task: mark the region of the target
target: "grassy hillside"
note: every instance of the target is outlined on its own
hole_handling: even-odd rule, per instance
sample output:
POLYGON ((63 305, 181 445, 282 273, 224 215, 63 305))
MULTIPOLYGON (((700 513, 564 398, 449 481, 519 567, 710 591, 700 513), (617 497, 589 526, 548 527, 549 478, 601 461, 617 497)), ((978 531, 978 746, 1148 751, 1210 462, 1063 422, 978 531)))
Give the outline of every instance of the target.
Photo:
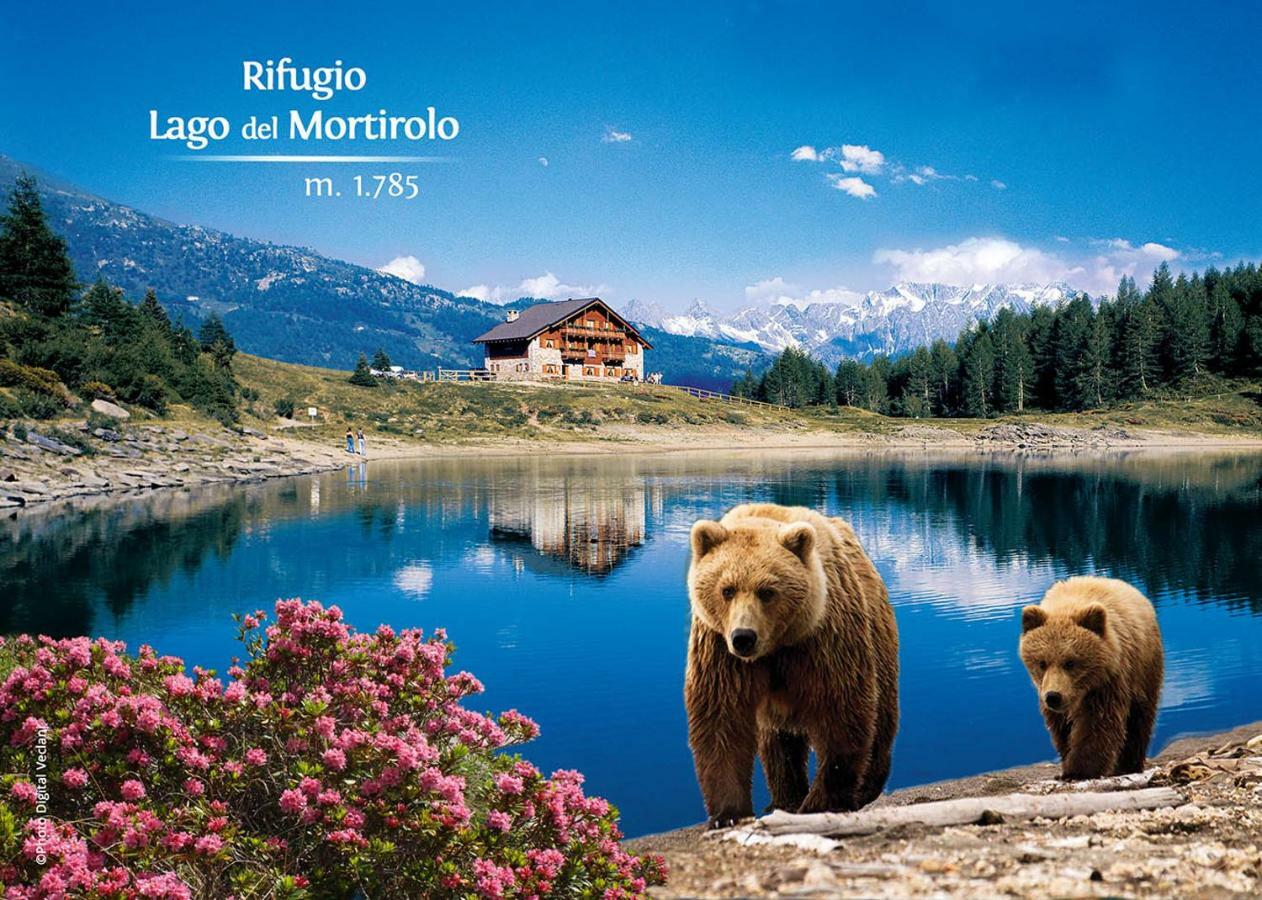
MULTIPOLYGON (((239 380, 260 395, 247 410, 275 424, 271 414, 277 400, 294 400, 296 421, 305 421, 307 406, 319 408, 322 424, 311 432, 336 438, 350 424, 401 437, 443 443, 499 437, 550 440, 596 439, 617 436, 620 429, 734 427, 794 432, 820 426, 820 421, 794 411, 760 407, 737 406, 700 400, 672 387, 611 385, 541 385, 494 383, 384 383, 374 388, 350 385, 347 372, 294 365, 243 355, 234 364, 239 380)), ((878 418, 862 412, 848 411, 830 427, 878 418)))
POLYGON ((346 372, 299 366, 241 355, 235 366, 240 381, 260 394, 250 407, 261 424, 277 422, 272 413, 276 400, 294 400, 297 420, 305 420, 307 406, 315 405, 321 411, 321 425, 310 432, 334 439, 351 423, 374 431, 427 442, 456 443, 499 437, 531 440, 615 440, 636 432, 659 429, 664 439, 673 432, 732 428, 785 433, 819 431, 843 434, 897 434, 906 428, 928 427, 968 435, 996 423, 1037 421, 1067 427, 1091 428, 1104 425, 1133 429, 1151 428, 1211 434, 1262 437, 1262 392, 1257 384, 1246 383, 1233 392, 1193 399, 1171 399, 1123 405, 1115 409, 1076 414, 1030 414, 992 419, 951 419, 921 420, 894 418, 850 408, 794 410, 732 405, 700 400, 670 387, 607 385, 532 385, 497 383, 394 383, 372 388, 349 385, 346 372))

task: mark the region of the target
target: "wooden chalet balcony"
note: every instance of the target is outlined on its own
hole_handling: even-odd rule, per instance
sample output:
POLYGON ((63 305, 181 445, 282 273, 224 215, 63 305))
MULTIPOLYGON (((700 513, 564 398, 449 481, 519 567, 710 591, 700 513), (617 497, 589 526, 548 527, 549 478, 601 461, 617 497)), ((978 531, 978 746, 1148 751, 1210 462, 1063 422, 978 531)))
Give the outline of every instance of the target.
POLYGON ((568 337, 581 337, 587 339, 595 338, 621 341, 625 339, 627 334, 624 330, 616 328, 610 329, 592 328, 570 325, 566 325, 560 330, 568 337))
POLYGON ((621 366, 626 357, 621 353, 613 354, 597 354, 588 356, 585 351, 574 351, 564 350, 561 355, 564 362, 572 364, 595 365, 610 365, 621 366))

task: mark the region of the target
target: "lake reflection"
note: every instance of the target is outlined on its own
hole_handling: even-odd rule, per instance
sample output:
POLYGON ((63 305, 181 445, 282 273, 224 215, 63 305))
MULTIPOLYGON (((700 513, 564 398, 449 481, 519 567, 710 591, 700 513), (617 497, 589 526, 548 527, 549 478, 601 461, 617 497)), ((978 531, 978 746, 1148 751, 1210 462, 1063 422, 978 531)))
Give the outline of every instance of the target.
POLYGON ((1262 719, 1262 527, 1262 456, 1223 454, 1038 458, 709 453, 653 456, 372 463, 318 477, 172 493, 122 502, 86 501, 71 509, 20 514, 0 522, 0 631, 103 634, 221 668, 235 652, 229 615, 297 595, 339 604, 356 626, 446 627, 457 645, 456 664, 477 674, 489 688, 479 707, 521 709, 540 721, 544 734, 526 752, 542 769, 577 768, 588 774, 590 790, 617 803, 632 835, 698 821, 703 816, 687 745, 681 683, 689 615, 683 585, 691 522, 748 499, 807 505, 850 519, 891 590, 902 638, 902 720, 890 786, 901 786, 1052 757, 1029 684, 1016 656, 1017 610, 1065 574, 1099 573, 1132 579, 1155 601, 1167 644, 1167 680, 1155 741, 1262 719))

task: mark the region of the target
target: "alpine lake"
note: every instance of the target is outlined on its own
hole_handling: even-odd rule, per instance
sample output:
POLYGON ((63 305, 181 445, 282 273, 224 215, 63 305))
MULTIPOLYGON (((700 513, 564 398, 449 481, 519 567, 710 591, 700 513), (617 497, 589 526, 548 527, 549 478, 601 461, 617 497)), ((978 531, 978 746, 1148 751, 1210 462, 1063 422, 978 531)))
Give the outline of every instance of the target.
MULTIPOLYGON (((456 647, 453 668, 471 670, 487 687, 475 705, 495 712, 515 707, 539 722, 543 734, 520 751, 545 771, 576 768, 587 776, 587 790, 616 804, 631 837, 694 823, 704 816, 687 743, 682 687, 689 613, 684 583, 690 526, 745 500, 804 505, 850 520, 888 586, 901 633, 901 718, 890 788, 967 775, 1054 757, 1031 684, 1016 654, 1020 609, 1062 576, 1096 573, 1131 580, 1155 602, 1166 645, 1166 680, 1153 749, 1179 734, 1221 730, 1262 717, 1262 454, 1211 451, 1060 456, 881 454, 772 451, 370 462, 323 475, 113 499, 95 498, 11 515, 0 522, 0 633, 101 634, 222 671, 239 651, 231 617, 295 596, 338 605, 356 628, 444 627, 456 647)), ((767 802, 758 772, 755 808, 767 802)))

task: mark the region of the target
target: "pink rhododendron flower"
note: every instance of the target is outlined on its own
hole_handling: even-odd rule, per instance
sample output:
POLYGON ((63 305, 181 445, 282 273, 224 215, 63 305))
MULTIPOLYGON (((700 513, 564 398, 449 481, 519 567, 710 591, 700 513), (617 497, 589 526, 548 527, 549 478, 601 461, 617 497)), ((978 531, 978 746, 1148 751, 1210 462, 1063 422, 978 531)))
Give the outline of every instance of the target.
POLYGON ((146 794, 145 787, 139 780, 130 779, 123 782, 120 789, 121 794, 125 800, 134 801, 144 798, 146 794))
POLYGON ((16 781, 10 789, 10 794, 16 801, 30 805, 34 805, 37 801, 38 797, 38 793, 35 785, 27 781, 16 781))
POLYGON ((244 756, 245 762, 252 766, 260 767, 266 765, 268 757, 265 751, 259 748, 252 748, 247 750, 244 756))
POLYGON ((537 734, 537 725, 513 710, 495 719, 461 705, 483 685, 469 673, 447 674, 451 651, 445 633, 383 627, 363 635, 348 627, 339 608, 287 599, 276 604, 276 621, 266 626, 261 611, 241 621, 242 660, 233 659, 226 686, 211 671, 144 646, 133 657, 116 641, 14 637, 4 647, 13 664, 0 678, 0 772, 27 772, 34 741, 46 739, 51 748, 49 816, 37 819, 35 804, 44 800, 28 778, 15 778, 8 789, 10 808, 19 818, 18 852, 0 862, 4 900, 73 896, 96 900, 144 897, 190 898, 190 885, 221 884, 226 859, 249 884, 276 885, 284 881, 320 897, 357 883, 367 896, 477 895, 485 897, 574 895, 599 882, 608 898, 637 896, 664 877, 660 860, 626 854, 608 803, 583 795, 581 775, 563 771, 546 780, 532 765, 499 752, 537 734))

